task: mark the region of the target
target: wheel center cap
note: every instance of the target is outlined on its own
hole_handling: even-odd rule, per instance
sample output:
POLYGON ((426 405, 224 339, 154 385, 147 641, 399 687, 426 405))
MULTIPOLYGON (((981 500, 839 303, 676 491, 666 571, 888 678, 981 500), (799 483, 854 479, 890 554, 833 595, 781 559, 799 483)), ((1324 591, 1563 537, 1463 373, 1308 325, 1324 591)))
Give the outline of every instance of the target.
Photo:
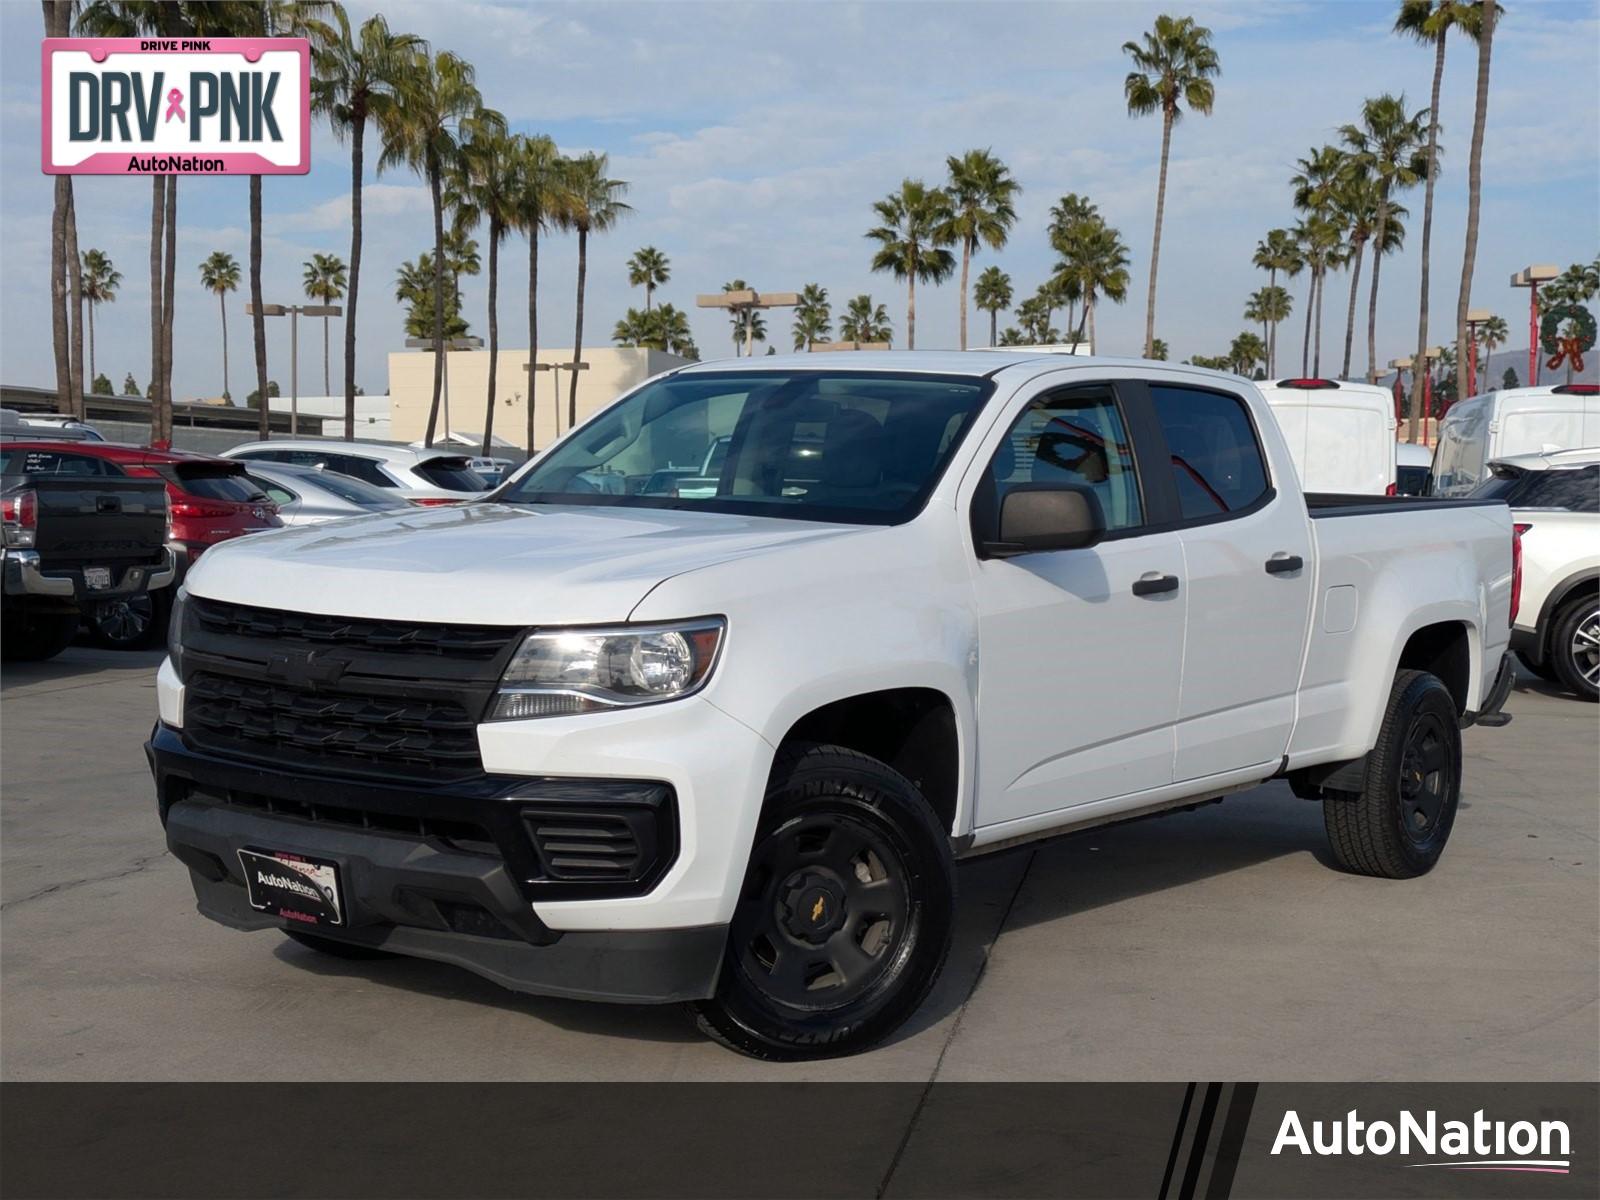
POLYGON ((842 890, 835 881, 811 872, 804 872, 791 879, 785 889, 782 918, 785 928, 794 936, 807 942, 820 943, 840 927, 845 919, 845 906, 842 890))

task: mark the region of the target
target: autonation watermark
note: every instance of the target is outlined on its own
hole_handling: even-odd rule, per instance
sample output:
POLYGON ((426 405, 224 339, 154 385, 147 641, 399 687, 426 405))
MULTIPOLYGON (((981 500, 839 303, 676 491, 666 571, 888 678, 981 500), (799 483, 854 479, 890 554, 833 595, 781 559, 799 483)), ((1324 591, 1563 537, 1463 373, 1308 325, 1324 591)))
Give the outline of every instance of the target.
POLYGON ((49 174, 299 174, 310 168, 309 43, 303 38, 45 38, 42 51, 43 102, 42 167, 49 174))
POLYGON ((1303 1122, 1297 1110, 1286 1110, 1271 1150, 1273 1156, 1296 1152, 1304 1156, 1416 1156, 1437 1161, 1396 1164, 1410 1168, 1440 1168, 1468 1171, 1568 1174, 1570 1170, 1571 1138, 1567 1124, 1562 1120, 1514 1121, 1490 1120, 1480 1108, 1467 1120, 1442 1120, 1432 1109, 1419 1116, 1402 1109, 1393 1120, 1364 1120, 1354 1108, 1338 1119, 1303 1122))

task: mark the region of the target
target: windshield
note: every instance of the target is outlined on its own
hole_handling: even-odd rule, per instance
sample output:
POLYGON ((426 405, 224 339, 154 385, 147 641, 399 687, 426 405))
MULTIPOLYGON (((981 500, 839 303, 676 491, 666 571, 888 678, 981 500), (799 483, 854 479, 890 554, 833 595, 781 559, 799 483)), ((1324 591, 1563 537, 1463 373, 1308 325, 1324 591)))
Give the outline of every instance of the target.
POLYGON ((705 509, 718 512, 864 524, 891 524, 910 519, 921 508, 993 385, 981 378, 849 371, 728 372, 675 375, 647 385, 603 412, 497 497, 509 502, 705 509))

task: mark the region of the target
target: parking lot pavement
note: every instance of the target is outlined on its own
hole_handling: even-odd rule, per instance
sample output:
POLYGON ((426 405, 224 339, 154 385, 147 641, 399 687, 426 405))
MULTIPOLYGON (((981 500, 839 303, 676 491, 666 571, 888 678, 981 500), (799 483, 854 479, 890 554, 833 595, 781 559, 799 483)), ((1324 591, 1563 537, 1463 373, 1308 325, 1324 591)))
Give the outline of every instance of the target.
POLYGON ((959 931, 949 967, 925 1010, 889 1045, 854 1059, 793 1067, 751 1063, 702 1040, 676 1008, 619 1007, 520 997, 447 966, 402 960, 352 964, 322 958, 268 932, 240 935, 198 917, 183 867, 165 853, 141 745, 153 719, 155 655, 119 655, 74 648, 53 663, 6 669, 0 701, 0 1006, 0 1073, 7 1079, 1001 1079, 1592 1079, 1600 1068, 1600 911, 1600 764, 1596 755, 1597 710, 1525 679, 1510 701, 1511 727, 1468 731, 1465 797, 1448 854, 1425 879, 1397 883, 1343 875, 1328 867, 1319 809, 1276 784, 1190 813, 1087 833, 963 864, 959 931))

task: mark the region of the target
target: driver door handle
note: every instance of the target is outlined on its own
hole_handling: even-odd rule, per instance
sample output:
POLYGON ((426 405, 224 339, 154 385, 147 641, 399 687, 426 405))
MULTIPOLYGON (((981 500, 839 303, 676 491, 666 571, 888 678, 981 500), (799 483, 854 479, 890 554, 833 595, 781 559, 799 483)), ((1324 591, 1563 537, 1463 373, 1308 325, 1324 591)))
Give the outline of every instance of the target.
POLYGON ((1265 563, 1265 569, 1267 573, 1272 574, 1286 573, 1298 571, 1303 568, 1303 559, 1298 555, 1294 555, 1283 552, 1279 552, 1272 555, 1265 563))
POLYGON ((1158 573, 1153 571, 1144 574, 1132 583, 1132 593, 1136 596, 1146 596, 1178 591, 1180 585, 1179 578, 1175 575, 1158 573))

